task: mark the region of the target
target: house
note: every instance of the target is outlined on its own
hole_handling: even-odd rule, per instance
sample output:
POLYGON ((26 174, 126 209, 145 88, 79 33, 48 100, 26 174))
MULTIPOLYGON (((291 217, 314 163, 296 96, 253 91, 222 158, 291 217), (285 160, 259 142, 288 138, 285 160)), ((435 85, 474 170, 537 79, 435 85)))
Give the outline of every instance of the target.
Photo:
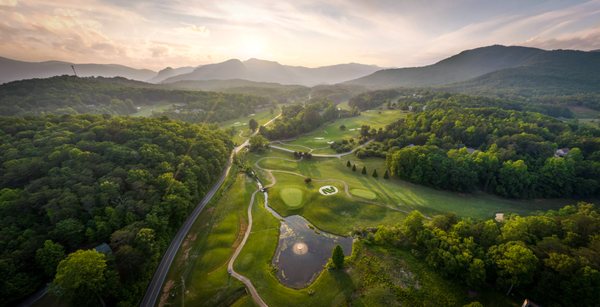
POLYGON ((570 149, 568 148, 561 148, 556 150, 554 156, 557 157, 563 157, 567 155, 569 153, 570 149))
POLYGON ((498 222, 503 222, 504 220, 504 213, 499 212, 495 214, 495 220, 498 222))
POLYGON ((113 252, 110 246, 106 243, 103 243, 93 248, 97 251, 106 255, 110 255, 113 252))

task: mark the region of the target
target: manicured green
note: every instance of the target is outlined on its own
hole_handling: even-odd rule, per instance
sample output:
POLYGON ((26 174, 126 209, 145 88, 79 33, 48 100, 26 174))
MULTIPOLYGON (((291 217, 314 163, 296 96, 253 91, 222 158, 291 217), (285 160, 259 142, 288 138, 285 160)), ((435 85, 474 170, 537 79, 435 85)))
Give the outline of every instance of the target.
POLYGON ((350 190, 350 192, 352 195, 367 199, 372 200, 376 199, 377 197, 378 196, 374 193, 368 190, 360 189, 354 189, 350 190))
POLYGON ((248 137, 253 133, 249 128, 248 124, 250 119, 255 119, 259 125, 263 125, 276 116, 280 112, 279 108, 275 108, 272 113, 270 109, 261 110, 253 115, 251 115, 221 122, 219 123, 219 127, 225 130, 232 129, 233 127, 233 132, 232 139, 236 144, 240 144, 248 137))
MULTIPOLYGON (((342 159, 326 158, 315 158, 298 162, 291 162, 286 159, 293 159, 291 154, 271 149, 265 154, 259 156, 251 155, 251 159, 255 161, 261 158, 259 165, 264 168, 275 169, 297 172, 310 177, 314 180, 323 179, 337 179, 347 182, 350 189, 361 189, 368 190, 377 195, 377 202, 405 211, 418 210, 427 215, 431 215, 449 212, 453 212, 460 216, 479 218, 492 218, 496 212, 513 213, 524 215, 530 214, 538 210, 555 209, 573 201, 566 199, 520 200, 507 199, 480 192, 476 192, 467 194, 438 190, 414 184, 394 178, 386 180, 365 176, 346 167, 347 159, 361 169, 364 165, 370 170, 377 169, 379 173, 385 173, 385 160, 377 158, 359 159, 351 155, 347 156, 342 159)), ((288 175, 275 173, 278 179, 283 176, 284 180, 288 175)), ((342 195, 343 186, 337 186, 340 191, 337 195, 342 195)), ((304 206, 304 210, 310 206, 304 206)))
POLYGON ((290 209, 294 209, 300 207, 302 204, 303 196, 303 192, 300 188, 292 187, 288 187, 281 189, 280 196, 283 201, 290 209))

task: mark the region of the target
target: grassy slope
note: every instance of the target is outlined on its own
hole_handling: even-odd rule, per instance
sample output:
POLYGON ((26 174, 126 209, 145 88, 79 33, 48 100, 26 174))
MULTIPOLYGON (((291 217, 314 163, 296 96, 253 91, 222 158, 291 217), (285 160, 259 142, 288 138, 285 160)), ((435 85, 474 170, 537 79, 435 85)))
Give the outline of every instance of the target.
MULTIPOLYGON (((315 149, 312 153, 335 153, 326 142, 356 137, 360 136, 360 127, 367 124, 373 128, 379 128, 384 126, 406 116, 407 113, 399 110, 369 110, 361 113, 361 116, 340 119, 325 125, 294 140, 285 144, 298 145, 309 147, 315 149), (343 131, 338 128, 342 125, 346 125, 346 130, 343 131), (349 129, 357 129, 352 131, 349 129), (316 138, 324 138, 322 139, 314 139, 316 138)), ((306 148, 294 146, 282 146, 294 150, 307 151, 306 148)))
MULTIPOLYGON (((416 209, 430 215, 447 212, 454 212, 463 217, 486 218, 492 218, 495 212, 529 214, 536 210, 555 209, 569 202, 569 200, 510 200, 483 193, 462 194, 439 190, 413 184, 396 179, 386 180, 382 178, 385 171, 385 163, 384 159, 372 158, 360 160, 351 155, 341 159, 324 159, 314 158, 310 161, 294 162, 284 161, 280 159, 267 159, 259 162, 262 167, 272 169, 278 169, 298 172, 316 179, 337 179, 345 181, 349 184, 350 189, 364 189, 373 192, 377 195, 376 201, 391 205, 403 210, 411 210, 416 209), (347 159, 356 164, 357 168, 356 174, 345 166, 347 159), (375 167, 379 174, 378 180, 370 176, 375 167), (359 174, 364 164, 367 168, 368 175, 359 174)), ((267 156, 291 159, 291 154, 271 150, 267 156)), ((310 220, 320 227, 319 222, 310 220)), ((302 213, 310 216, 310 211, 302 213)), ((263 157, 253 156, 253 159, 257 159, 263 157)), ((275 173, 278 179, 280 174, 275 173)))
POLYGON ((213 306, 222 303, 230 304, 246 294, 242 283, 229 277, 227 270, 227 263, 234 250, 234 246, 240 241, 247 223, 246 209, 252 193, 256 188, 254 182, 241 173, 229 179, 228 184, 224 185, 223 196, 204 210, 192 228, 190 234, 196 234, 196 237, 188 235, 186 242, 178 254, 166 280, 171 280, 176 283, 171 292, 174 296, 169 302, 180 306, 182 297, 182 277, 185 281, 185 304, 197 306, 213 306))
POLYGON ((234 143, 239 144, 243 142, 251 133, 248 127, 248 123, 251 118, 254 118, 261 126, 277 115, 280 111, 278 108, 271 113, 270 110, 263 110, 259 112, 252 116, 248 116, 226 121, 219 123, 219 125, 222 129, 226 129, 232 127, 236 128, 235 135, 231 137, 234 143), (242 136, 240 136, 240 131, 243 131, 242 136))

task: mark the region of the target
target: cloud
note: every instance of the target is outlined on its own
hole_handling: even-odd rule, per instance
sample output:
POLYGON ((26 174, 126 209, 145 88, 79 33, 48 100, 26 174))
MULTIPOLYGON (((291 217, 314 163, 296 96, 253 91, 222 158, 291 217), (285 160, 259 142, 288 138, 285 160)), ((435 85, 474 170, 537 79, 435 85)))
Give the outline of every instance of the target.
POLYGON ((359 62, 390 67, 426 65, 463 50, 498 43, 509 45, 518 44, 546 48, 598 49, 598 31, 600 27, 600 0, 567 2, 561 1, 542 2, 457 0, 452 2, 433 0, 427 3, 386 0, 360 1, 331 0, 327 2, 312 0, 278 1, 258 0, 250 2, 239 0, 175 0, 171 1, 147 0, 89 0, 84 7, 79 0, 0 0, 0 55, 25 60, 43 60, 54 59, 78 62, 115 63, 158 70, 166 66, 190 66, 249 56, 249 49, 256 56, 295 65, 315 66, 345 62, 359 62))

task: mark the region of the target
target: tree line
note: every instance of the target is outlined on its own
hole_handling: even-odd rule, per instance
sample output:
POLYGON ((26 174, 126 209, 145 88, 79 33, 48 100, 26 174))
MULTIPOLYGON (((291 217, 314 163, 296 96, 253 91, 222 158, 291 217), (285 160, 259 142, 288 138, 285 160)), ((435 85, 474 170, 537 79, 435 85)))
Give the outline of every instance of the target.
POLYGON ((163 119, 129 118, 93 115, 65 115, 21 118, 0 116, 0 261, 0 272, 3 277, 0 288, 0 305, 13 305, 54 278, 53 292, 76 303, 97 305, 100 298, 109 305, 134 306, 140 300, 163 252, 188 214, 208 190, 224 168, 233 145, 223 132, 211 125, 195 125, 163 119), (92 252, 76 252, 80 249, 89 250, 103 243, 108 243, 113 253, 97 255, 92 252), (107 282, 81 281, 94 278, 107 282), (84 275, 85 270, 91 270, 91 275, 84 275))
POLYGON ((493 287, 508 295, 515 292, 521 297, 528 298, 537 303, 549 306, 594 306, 600 299, 600 214, 593 204, 581 203, 575 206, 569 206, 532 216, 509 215, 502 221, 491 220, 475 221, 468 219, 461 219, 452 214, 438 215, 429 220, 415 210, 396 226, 381 226, 375 229, 360 229, 354 232, 367 243, 410 250, 443 276, 478 291, 493 287))
POLYGON ((496 107, 463 107, 454 98, 442 102, 435 100, 427 104, 427 110, 413 114, 388 126, 382 131, 377 131, 375 138, 378 142, 372 144, 359 153, 364 156, 380 154, 387 151, 387 166, 394 175, 406 180, 438 188, 467 192, 478 189, 508 197, 518 198, 587 196, 598 195, 600 188, 600 130, 589 126, 573 125, 538 113, 503 109, 496 107))
POLYGON ((55 114, 80 114, 85 113, 100 114, 129 115, 137 112, 137 107, 169 103, 176 104, 171 109, 157 116, 167 115, 173 118, 181 119, 191 122, 217 122, 227 120, 254 113, 256 109, 272 106, 273 102, 270 98, 241 94, 177 90, 167 89, 155 85, 119 78, 107 78, 97 77, 81 78, 73 76, 59 76, 45 79, 35 79, 18 81, 0 85, 0 115, 13 116, 55 114))

